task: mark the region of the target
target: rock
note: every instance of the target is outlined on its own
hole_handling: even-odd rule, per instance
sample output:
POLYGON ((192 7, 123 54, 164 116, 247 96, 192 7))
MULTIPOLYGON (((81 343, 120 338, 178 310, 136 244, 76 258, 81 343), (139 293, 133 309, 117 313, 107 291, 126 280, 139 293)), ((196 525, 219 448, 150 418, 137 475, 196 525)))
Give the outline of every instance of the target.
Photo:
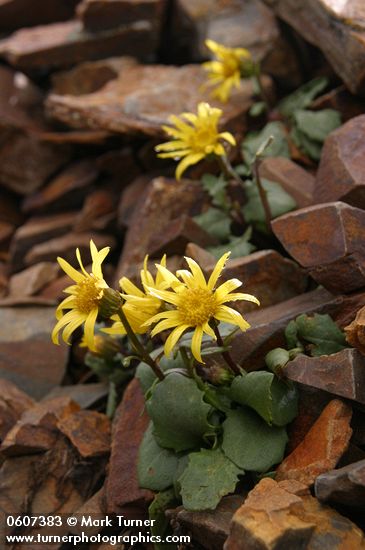
POLYGON ((0 0, 0 31, 7 31, 19 28, 48 23, 55 21, 60 21, 68 19, 73 15, 78 0, 47 0, 46 4, 43 0, 32 0, 31 8, 28 0, 0 0))
POLYGON ((81 535, 82 537, 82 532, 86 532, 88 536, 94 535, 101 531, 103 528, 101 521, 99 527, 98 525, 87 527, 82 525, 82 518, 91 516, 95 520, 100 519, 105 519, 105 490, 104 486, 98 491, 89 499, 76 511, 74 515, 79 519, 78 523, 75 527, 71 527, 70 530, 71 533, 81 535))
POLYGON ((311 428, 303 440, 295 449, 291 454, 286 457, 276 470, 276 480, 279 481, 287 479, 293 479, 307 485, 312 485, 318 475, 334 468, 348 446, 352 433, 350 425, 352 413, 351 407, 340 400, 333 399, 325 408, 318 419, 311 428))
POLYGON ((60 384, 63 378, 68 359, 69 348, 63 345, 55 347, 50 338, 50 332, 55 322, 55 308, 39 307, 17 308, 11 307, 7 308, 3 307, 0 311, 0 377, 13 382, 32 397, 39 398, 46 394, 54 386, 60 384))
POLYGON ((299 208, 305 207, 313 204, 313 194, 315 187, 315 178, 307 171, 289 159, 284 157, 268 157, 260 163, 259 172, 261 177, 280 184, 295 200, 299 208))
POLYGON ((45 261, 51 261, 55 262, 58 256, 61 256, 74 266, 78 266, 75 254, 76 247, 80 249, 81 257, 83 258, 90 253, 90 240, 93 240, 98 249, 108 246, 115 247, 115 238, 110 235, 103 235, 96 233, 68 233, 68 234, 33 246, 26 255, 24 259, 26 265, 31 265, 45 261))
POLYGON ((336 0, 308 0, 305 5, 294 0, 265 0, 265 3, 271 7, 277 15, 292 26, 309 42, 320 48, 338 75, 342 78, 349 90, 353 93, 364 91, 365 87, 365 71, 363 61, 365 53, 365 23, 364 8, 360 1, 350 2, 336 2, 336 0))
POLYGON ((364 113, 365 103, 364 99, 351 94, 344 85, 341 85, 315 99, 311 105, 311 109, 316 110, 326 109, 330 108, 339 111, 342 121, 345 122, 364 113))
POLYGON ((342 468, 324 473, 317 477, 315 484, 315 494, 318 499, 322 501, 328 501, 365 510, 365 459, 342 468))
POLYGON ((289 362, 285 368, 285 376, 291 380, 309 386, 327 391, 329 393, 354 400, 365 405, 365 359, 356 349, 345 349, 337 353, 315 357, 309 357, 305 355, 298 355, 294 360, 289 362))
POLYGON ((198 245, 194 243, 189 243, 186 248, 185 253, 186 256, 191 258, 195 260, 200 266, 204 271, 208 271, 215 262, 216 261, 213 255, 209 252, 198 245))
POLYGON ((25 255, 33 246, 69 233, 77 219, 77 213, 64 213, 51 216, 37 217, 31 218, 18 229, 15 233, 12 240, 10 250, 10 267, 12 272, 18 271, 25 266, 24 259, 25 255))
POLYGON ((143 174, 132 181, 128 186, 123 189, 118 207, 118 216, 117 221, 118 227, 123 228, 129 227, 131 220, 137 204, 142 202, 142 196, 149 190, 151 177, 143 174))
POLYGON ((357 348, 362 355, 365 355, 365 309, 363 306, 356 314, 355 318, 349 325, 344 328, 347 342, 355 348, 357 348))
POLYGON ((4 249, 5 250, 7 249, 10 242, 12 236, 15 231, 16 227, 13 225, 6 222, 4 222, 0 221, 0 249, 4 249))
POLYGON ((9 285, 9 294, 14 297, 27 296, 32 296, 36 294, 45 286, 56 278, 60 269, 57 264, 49 262, 41 262, 16 274, 11 277, 9 285))
POLYGON ((93 93, 103 87, 107 82, 118 77, 119 72, 124 69, 125 70, 137 64, 137 60, 132 57, 123 56, 125 57, 115 57, 104 59, 97 61, 88 61, 77 65, 70 70, 60 71, 52 75, 52 92, 58 94, 65 95, 67 94, 75 96, 93 93))
POLYGON ((12 193, 0 187, 0 222, 8 223, 15 226, 19 226, 23 220, 23 216, 20 211, 18 198, 12 193))
POLYGON ((6 142, 0 144, 0 184, 10 190, 22 195, 29 195, 38 189, 45 183, 47 179, 63 166, 70 159, 70 149, 66 146, 58 146, 42 142, 32 136, 28 136, 19 132, 15 132, 8 136, 6 142))
POLYGON ((89 31, 99 31, 105 29, 109 29, 140 20, 148 21, 155 27, 159 29, 163 19, 165 4, 164 0, 114 0, 111 2, 107 0, 83 0, 79 5, 77 11, 78 15, 82 21, 85 29, 89 31))
POLYGON ((352 119, 338 129, 333 132, 326 138, 316 179, 316 184, 314 192, 314 199, 316 203, 320 203, 340 200, 358 208, 365 208, 365 179, 364 175, 365 161, 365 146, 363 142, 363 135, 365 131, 365 114, 352 119))
POLYGON ((218 244, 218 241, 203 229, 189 216, 184 215, 169 222, 167 226, 162 230, 152 235, 148 247, 149 253, 151 257, 160 257, 164 254, 170 256, 174 254, 183 255, 189 242, 195 243, 203 247, 218 244))
POLYGON ((52 448, 58 437, 57 430, 59 421, 68 417, 79 410, 79 406, 68 397, 62 397, 41 402, 26 410, 18 421, 8 433, 5 438, 0 448, 2 456, 14 456, 27 455, 46 451, 52 448))
POLYGON ((153 494, 150 490, 141 489, 138 484, 137 473, 137 457, 140 444, 149 421, 145 408, 144 397, 138 380, 134 379, 128 386, 124 394, 122 402, 118 408, 114 422, 112 438, 112 446, 108 477, 106 483, 106 500, 108 513, 127 514, 129 518, 142 512, 153 498, 153 494))
POLYGON ((96 411, 78 411, 64 418, 61 418, 58 422, 58 429, 69 439, 80 455, 84 458, 92 458, 109 454, 110 450, 110 421, 107 416, 96 411))
POLYGON ((333 202, 305 208, 284 215, 272 221, 272 228, 274 233, 291 256, 302 265, 317 282, 332 292, 342 292, 347 293, 365 286, 365 212, 341 202, 333 202))
POLYGON ((365 542, 363 534, 359 528, 349 520, 330 508, 322 505, 306 491, 301 484, 291 482, 279 483, 269 478, 263 478, 249 494, 246 500, 233 517, 230 534, 224 546, 224 550, 280 550, 284 548, 288 550, 296 550, 300 549, 313 550, 320 548, 324 550, 339 550, 352 549, 360 550, 365 548, 365 542))
POLYGON ((134 211, 130 218, 129 227, 125 240, 123 250, 117 270, 117 276, 118 280, 124 275, 129 277, 128 273, 133 273, 137 264, 140 270, 145 256, 149 251, 150 241, 157 226, 162 233, 172 220, 185 214, 190 215, 197 214, 204 195, 201 189, 193 182, 186 180, 178 181, 162 178, 157 178, 151 181, 135 206, 134 211))
POLYGON ((9 431, 26 410, 30 409, 34 404, 34 400, 30 397, 11 382, 5 379, 0 379, 0 443, 9 431))
POLYGON ((51 398, 68 396, 74 401, 83 409, 89 408, 108 395, 108 384, 99 382, 101 383, 77 384, 70 386, 58 386, 52 389, 43 399, 47 400, 51 398))
POLYGON ((90 230, 111 230, 116 221, 117 215, 117 194, 107 189, 96 189, 87 194, 82 207, 77 217, 74 227, 75 232, 82 232, 90 230))
MULTIPOLYGON (((297 296, 305 291, 307 284, 307 277, 298 265, 290 260, 284 258, 277 252, 273 250, 263 250, 238 259, 229 260, 221 281, 235 278, 239 279, 243 284, 243 291, 256 296, 260 301, 261 307, 271 306, 297 296)), ((235 304, 241 312, 255 311, 257 307, 247 303, 235 304)), ((215 262, 205 271, 210 275, 216 262, 215 262)))
MULTIPOLYGON (((157 65, 136 65, 120 71, 118 78, 110 81, 100 90, 91 94, 80 96, 49 94, 46 106, 50 116, 74 128, 94 128, 125 134, 145 134, 163 139, 165 137, 161 126, 168 123, 169 116, 173 114, 177 115, 187 111, 195 111, 198 103, 208 99, 208 92, 203 93, 200 89, 206 78, 205 72, 199 65, 187 65, 180 67, 157 65)), ((213 106, 223 107, 223 113, 220 126, 231 131, 242 130, 245 124, 245 114, 252 104, 253 87, 251 82, 245 80, 239 90, 235 91, 228 103, 223 105, 217 102, 211 102, 213 106)), ((267 91, 271 85, 270 77, 265 77, 262 82, 267 91)))
POLYGON ((211 550, 221 550, 229 534, 231 520, 234 514, 242 504, 244 499, 243 495, 231 495, 222 499, 215 510, 211 511, 209 510, 198 512, 192 512, 180 507, 168 513, 168 517, 172 519, 173 527, 178 526, 179 532, 189 533, 197 543, 201 544, 202 547, 211 550))
POLYGON ((48 184, 39 191, 27 197, 23 203, 23 211, 28 214, 37 214, 56 212, 69 209, 71 204, 73 208, 77 208, 81 206, 86 195, 90 190, 98 175, 98 171, 93 160, 85 159, 74 163, 68 166, 54 177, 48 184))
POLYGON ((155 49, 157 44, 157 32, 148 21, 138 21, 130 24, 122 25, 115 29, 100 32, 96 34, 84 32, 81 22, 74 20, 66 22, 21 29, 10 36, 0 41, 0 56, 4 58, 12 65, 16 67, 31 70, 69 66, 78 62, 101 59, 115 55, 132 55, 139 57, 148 58, 155 49))

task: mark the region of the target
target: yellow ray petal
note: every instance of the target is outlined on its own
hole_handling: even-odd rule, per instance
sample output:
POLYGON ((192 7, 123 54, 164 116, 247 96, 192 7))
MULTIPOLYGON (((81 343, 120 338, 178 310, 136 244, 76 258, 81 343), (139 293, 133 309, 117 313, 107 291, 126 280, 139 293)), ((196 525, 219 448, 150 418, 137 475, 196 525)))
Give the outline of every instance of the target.
POLYGON ((86 319, 84 328, 85 340, 88 347, 91 351, 95 351, 94 336, 95 325, 98 314, 98 308, 94 308, 88 315, 86 319))
POLYGON ((148 291, 151 295, 156 297, 166 302, 170 303, 174 305, 178 305, 179 303, 179 298, 176 293, 169 291, 157 289, 150 287, 148 287, 148 291))
POLYGON ((176 169, 176 180, 180 180, 182 175, 186 170, 189 166, 196 164, 206 156, 202 153, 193 153, 195 154, 190 154, 188 155, 180 161, 176 169))
POLYGON ((189 328, 189 325, 183 324, 174 329, 169 336, 166 341, 164 347, 164 352, 166 356, 169 356, 174 347, 181 336, 182 336, 183 332, 189 328))
POLYGON ((240 280, 236 279, 230 279, 222 284, 216 289, 215 294, 218 303, 222 303, 220 302, 225 299, 228 294, 237 288, 241 287, 242 286, 242 282, 240 280))
POLYGON ((85 269, 82 261, 80 251, 78 247, 76 250, 76 256, 79 263, 80 267, 82 271, 85 276, 88 276, 88 274, 85 269))
POLYGON ((231 253, 229 250, 228 252, 223 255, 218 261, 209 279, 208 284, 207 286, 209 290, 213 290, 221 273, 224 268, 227 261, 231 253))
POLYGON ((203 328, 201 326, 197 326, 193 334, 192 339, 191 348, 193 355, 198 362, 203 363, 204 363, 201 356, 201 348, 203 332, 203 328))
POLYGON ((243 293, 232 293, 227 295, 224 299, 220 300, 220 303, 223 304, 227 302, 239 300, 243 300, 255 303, 255 304, 260 305, 260 301, 254 296, 249 294, 243 293))
POLYGON ((186 262, 187 262, 189 267, 198 286, 204 289, 207 288, 207 285, 205 277, 199 265, 192 259, 188 257, 185 257, 186 262))
POLYGON ((81 282, 84 278, 84 276, 69 264, 67 261, 60 257, 58 257, 57 260, 60 266, 65 273, 72 279, 77 283, 81 282))
POLYGON ((218 309, 214 316, 217 319, 221 321, 226 322, 230 324, 237 325, 242 331, 246 331, 251 326, 242 316, 242 315, 235 310, 224 305, 220 305, 218 309))
POLYGON ((175 327, 179 325, 179 320, 177 317, 176 319, 172 318, 173 319, 170 318, 163 320, 158 323, 151 332, 151 337, 153 337, 163 331, 175 327))

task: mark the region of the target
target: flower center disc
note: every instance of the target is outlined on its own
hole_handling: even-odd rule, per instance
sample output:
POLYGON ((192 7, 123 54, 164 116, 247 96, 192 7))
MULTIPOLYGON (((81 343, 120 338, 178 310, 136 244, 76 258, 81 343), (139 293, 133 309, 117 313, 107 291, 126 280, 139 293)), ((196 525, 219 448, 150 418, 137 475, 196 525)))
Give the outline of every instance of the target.
POLYGON ((180 296, 180 302, 177 308, 180 315, 181 322, 193 326, 197 326, 206 323, 215 313, 217 309, 217 303, 214 295, 211 291, 204 289, 198 288, 196 289, 187 289, 182 292, 180 296))
POLYGON ((97 280, 90 276, 77 283, 76 298, 76 306, 79 311, 83 313, 90 313, 94 308, 98 306, 99 301, 101 297, 101 289, 97 285, 97 280))

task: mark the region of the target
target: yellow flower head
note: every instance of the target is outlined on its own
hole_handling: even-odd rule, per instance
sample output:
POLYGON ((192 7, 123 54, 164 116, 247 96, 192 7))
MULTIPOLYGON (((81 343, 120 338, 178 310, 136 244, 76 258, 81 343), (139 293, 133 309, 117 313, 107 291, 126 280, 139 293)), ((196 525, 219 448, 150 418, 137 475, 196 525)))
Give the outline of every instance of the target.
MULTIPOLYGON (((168 288, 168 285, 160 272, 158 271, 155 280, 147 267, 148 256, 145 256, 144 265, 140 273, 142 286, 144 291, 139 288, 135 285, 126 277, 122 277, 119 282, 121 288, 123 292, 122 297, 126 300, 122 307, 124 312, 131 327, 136 334, 142 334, 148 331, 148 327, 144 324, 161 309, 162 301, 158 298, 150 294, 148 290, 150 288, 161 290, 168 288)), ((103 330, 109 334, 126 334, 125 328, 117 315, 110 317, 115 321, 111 327, 103 330)), ((166 267, 166 255, 164 255, 161 261, 161 266, 166 267)))
POLYGON ((152 295, 172 305, 173 309, 156 314, 147 324, 158 323, 151 332, 152 336, 168 329, 173 329, 166 341, 163 349, 168 356, 184 332, 190 328, 194 329, 191 346, 192 352, 196 360, 203 363, 201 356, 201 345, 204 332, 215 340, 215 334, 209 322, 214 319, 236 325, 243 331, 247 330, 250 326, 237 311, 224 304, 228 302, 242 300, 253 302, 259 305, 257 298, 249 294, 232 292, 242 284, 238 279, 232 279, 225 282, 216 288, 218 279, 230 254, 229 251, 220 258, 207 282, 201 269, 195 261, 189 258, 185 258, 191 270, 179 270, 176 275, 182 279, 180 280, 162 265, 157 266, 172 291, 149 288, 152 295))
POLYGON ((223 102, 227 102, 231 92, 234 87, 239 88, 242 74, 246 65, 252 66, 252 60, 250 52, 243 48, 232 48, 226 47, 211 40, 206 40, 205 45, 215 54, 216 60, 203 63, 203 67, 208 73, 208 86, 216 86, 211 95, 215 98, 223 102))
POLYGON ((63 291, 70 295, 61 302, 56 311, 56 317, 58 321, 52 332, 52 339, 55 344, 59 344, 59 332, 63 329, 63 339, 67 344, 71 335, 78 327, 84 324, 85 341, 92 352, 95 348, 94 339, 94 329, 99 310, 99 305, 103 295, 103 290, 108 287, 103 277, 101 266, 110 249, 106 247, 98 251, 92 239, 90 242, 90 248, 92 260, 92 271, 90 274, 86 272, 82 262, 79 249, 76 250, 76 256, 82 272, 77 271, 66 261, 62 258, 57 258, 59 264, 64 271, 76 284, 68 287, 63 291), (64 310, 70 310, 66 314, 64 310))
POLYGON ((213 108, 207 103, 202 102, 198 105, 197 114, 189 113, 183 113, 178 117, 174 115, 170 116, 169 120, 174 127, 166 126, 162 127, 168 136, 172 136, 173 140, 159 145, 155 148, 159 158, 172 158, 176 160, 182 159, 179 163, 176 169, 176 178, 180 179, 183 173, 188 167, 197 163, 204 158, 210 155, 224 156, 226 153, 221 141, 225 141, 234 146, 236 142, 231 133, 227 132, 218 133, 218 123, 223 111, 217 108, 213 108))

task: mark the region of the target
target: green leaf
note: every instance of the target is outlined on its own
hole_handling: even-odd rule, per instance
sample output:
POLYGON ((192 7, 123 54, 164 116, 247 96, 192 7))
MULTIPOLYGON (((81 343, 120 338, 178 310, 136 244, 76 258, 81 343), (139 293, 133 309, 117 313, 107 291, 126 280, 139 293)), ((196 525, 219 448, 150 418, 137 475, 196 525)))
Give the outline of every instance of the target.
POLYGON ((159 446, 153 434, 153 425, 151 421, 145 433, 139 450, 138 463, 138 478, 140 486, 155 491, 161 491, 173 485, 175 473, 178 466, 178 458, 175 453, 159 446))
MULTIPOLYGON (((154 498, 148 509, 149 517, 151 524, 150 530, 152 535, 165 539, 167 534, 172 532, 169 519, 165 516, 165 511, 169 508, 173 507, 176 503, 176 497, 173 489, 169 489, 162 492, 157 493, 154 498)), ((154 550, 176 550, 176 544, 170 543, 158 543, 154 542, 154 550)))
POLYGON ((285 366, 290 359, 290 355, 288 351, 282 348, 275 348, 268 353, 265 357, 265 363, 269 370, 276 374, 285 366))
POLYGON ((203 449, 199 452, 193 453, 189 455, 189 463, 179 480, 181 487, 181 495, 184 508, 188 510, 195 511, 210 509, 215 509, 222 497, 234 491, 238 480, 238 475, 243 474, 243 470, 238 467, 225 456, 220 449, 210 450, 203 449))
POLYGON ((207 250, 218 260, 227 250, 231 251, 230 259, 242 257, 248 255, 255 250, 255 246, 248 241, 251 237, 252 231, 251 227, 249 227, 242 236, 231 236, 230 241, 226 244, 212 247, 208 247, 207 250))
POLYGON ((329 133, 338 128, 341 124, 341 117, 338 111, 331 109, 325 109, 316 112, 305 110, 296 111, 293 116, 294 127, 291 133, 291 137, 298 147, 315 160, 319 160, 323 143, 329 133))
POLYGON ((293 420, 297 414, 297 393, 294 386, 283 382, 277 379, 273 373, 265 371, 255 371, 242 376, 237 376, 232 382, 230 394, 231 399, 242 405, 247 405, 253 409, 270 425, 284 426, 293 420))
POLYGON ((227 200, 226 189, 227 183, 225 179, 222 175, 218 176, 218 177, 211 174, 204 174, 201 181, 202 186, 204 190, 208 193, 212 200, 213 205, 226 210, 229 208, 229 204, 227 200))
MULTIPOLYGON (((157 380, 157 378, 153 371, 149 365, 143 362, 138 365, 135 376, 140 382, 143 393, 146 394, 148 391, 157 380)), ((178 369, 185 368, 185 365, 179 353, 175 356, 167 357, 163 355, 159 361, 159 365, 160 369, 164 372, 171 369, 178 369)), ((163 348, 158 348, 151 353, 152 358, 155 359, 162 351, 163 353, 163 348)))
POLYGON ((245 163, 251 165, 255 160, 256 154, 263 142, 265 142, 271 135, 274 138, 272 143, 265 150, 262 154, 262 158, 267 157, 278 157, 278 156, 290 158, 290 154, 286 130, 284 125, 279 122, 270 122, 259 132, 252 132, 248 133, 242 144, 242 152, 245 163))
MULTIPOLYGON (((270 181, 266 179, 261 179, 262 185, 267 194, 267 198, 271 209, 272 217, 275 218, 296 208, 296 202, 278 183, 270 181)), ((265 217, 265 213, 256 183, 247 181, 246 184, 246 193, 247 201, 242 210, 244 215, 245 221, 259 227, 266 226, 265 217)))
MULTIPOLYGON (((310 355, 315 356, 327 355, 335 353, 348 347, 344 334, 336 325, 329 315, 314 314, 314 316, 308 316, 303 314, 296 318, 295 322, 298 338, 310 343, 308 347, 310 355)), ((293 328, 290 328, 291 334, 293 333, 293 328)))
POLYGON ((255 102, 252 106, 249 111, 249 115, 252 117, 257 117, 264 113, 266 110, 266 103, 262 101, 258 101, 260 102, 255 102))
POLYGON ((221 241, 227 240, 230 235, 230 231, 231 221, 225 212, 216 208, 211 207, 200 215, 194 217, 194 220, 206 231, 211 235, 215 237, 221 241))
POLYGON ((162 447, 171 448, 177 452, 187 450, 201 445, 205 434, 212 432, 212 427, 208 421, 208 416, 211 411, 211 407, 203 401, 204 393, 198 389, 194 380, 178 373, 170 373, 160 382, 154 386, 150 399, 146 403, 147 411, 154 424, 154 434, 157 441, 162 447))
POLYGON ((227 457, 231 460, 238 466, 246 470, 261 472, 266 472, 274 465, 282 461, 284 454, 286 444, 288 439, 284 428, 275 426, 270 428, 253 410, 246 408, 234 410, 227 413, 227 418, 223 424, 223 441, 222 448, 227 457))
POLYGON ((298 109, 304 109, 310 105, 315 97, 327 87, 328 83, 328 79, 325 77, 318 77, 306 83, 297 89, 296 91, 289 95, 280 102, 278 108, 280 113, 284 116, 290 118, 298 109))

